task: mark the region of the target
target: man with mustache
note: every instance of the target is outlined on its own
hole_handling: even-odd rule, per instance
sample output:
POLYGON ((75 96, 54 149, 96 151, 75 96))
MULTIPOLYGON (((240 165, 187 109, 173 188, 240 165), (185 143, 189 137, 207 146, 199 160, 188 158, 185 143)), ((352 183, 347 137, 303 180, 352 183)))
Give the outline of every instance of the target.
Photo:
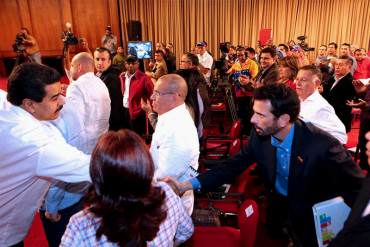
POLYGON ((312 206, 316 203, 336 197, 341 196, 351 205, 359 190, 363 179, 362 171, 337 139, 320 129, 309 123, 305 123, 298 119, 300 108, 300 101, 295 91, 281 84, 272 84, 257 88, 254 92, 253 116, 250 121, 254 127, 249 138, 249 145, 244 146, 240 153, 223 161, 219 161, 217 166, 207 172, 180 184, 170 178, 165 178, 173 187, 181 193, 188 190, 195 190, 199 189, 206 191, 228 183, 233 183, 236 177, 244 171, 252 164, 256 162, 262 173, 268 192, 269 206, 267 210, 267 228, 272 236, 281 237, 284 227, 295 246, 317 246, 312 211, 312 206))
POLYGON ((43 122, 57 119, 64 103, 61 93, 60 76, 58 72, 46 66, 34 63, 29 63, 16 66, 9 78, 7 99, 10 107, 0 109, 0 134, 1 138, 0 149, 0 242, 0 246, 23 246, 23 240, 26 236, 31 225, 36 210, 40 205, 42 199, 52 178, 71 183, 90 181, 89 172, 89 163, 90 157, 72 146, 68 145, 57 129, 52 126, 45 126, 43 122))

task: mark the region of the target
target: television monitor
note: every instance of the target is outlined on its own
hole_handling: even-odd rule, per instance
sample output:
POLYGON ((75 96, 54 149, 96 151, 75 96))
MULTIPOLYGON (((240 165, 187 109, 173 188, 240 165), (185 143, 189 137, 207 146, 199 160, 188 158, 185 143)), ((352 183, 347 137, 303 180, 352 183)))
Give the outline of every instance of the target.
POLYGON ((138 59, 144 59, 151 58, 152 56, 152 42, 148 41, 129 41, 128 44, 128 54, 134 55, 137 56, 138 59))

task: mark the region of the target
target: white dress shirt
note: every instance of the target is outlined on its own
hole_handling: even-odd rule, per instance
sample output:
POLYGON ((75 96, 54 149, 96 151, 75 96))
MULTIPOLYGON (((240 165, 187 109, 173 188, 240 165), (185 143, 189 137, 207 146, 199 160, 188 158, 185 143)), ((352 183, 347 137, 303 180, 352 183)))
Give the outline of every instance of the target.
POLYGON ((317 90, 315 92, 303 101, 301 101, 300 118, 305 122, 309 122, 316 126, 329 133, 337 139, 338 139, 340 143, 345 144, 347 143, 347 136, 344 124, 341 121, 337 116, 333 107, 321 96, 317 90))
POLYGON ((67 144, 60 133, 55 127, 46 125, 36 119, 30 114, 20 107, 11 105, 8 109, 4 109, 0 110, 0 198, 0 246, 6 246, 13 245, 23 240, 27 234, 32 223, 35 212, 40 206, 44 194, 48 188, 49 184, 49 178, 52 178, 73 183, 73 182, 90 181, 89 170, 89 166, 90 156, 84 154, 77 149, 67 144))
POLYGON ((91 72, 89 72, 82 75, 67 88, 66 101, 70 101, 78 113, 82 121, 86 133, 86 137, 82 148, 84 153, 90 154, 95 146, 100 135, 108 131, 109 125, 110 109, 111 111, 109 91, 103 81, 91 72))
MULTIPOLYGON (((198 169, 199 147, 199 142, 196 128, 193 120, 189 112, 186 108, 185 103, 159 116, 155 131, 153 135, 150 151, 156 168, 154 176, 156 180, 167 176, 171 176, 177 179, 181 182, 187 179, 187 176, 191 165, 194 169, 198 169)), ((184 194, 182 198, 185 207, 190 214, 193 208, 194 198, 192 191, 189 191, 184 194)))
POLYGON ((207 83, 210 83, 211 71, 211 70, 213 63, 213 59, 211 55, 207 52, 206 52, 202 55, 198 54, 199 63, 205 68, 209 69, 209 70, 204 76, 206 80, 207 83))
POLYGON ((0 110, 5 109, 10 106, 10 104, 7 100, 7 92, 4 91, 0 89, 0 110))

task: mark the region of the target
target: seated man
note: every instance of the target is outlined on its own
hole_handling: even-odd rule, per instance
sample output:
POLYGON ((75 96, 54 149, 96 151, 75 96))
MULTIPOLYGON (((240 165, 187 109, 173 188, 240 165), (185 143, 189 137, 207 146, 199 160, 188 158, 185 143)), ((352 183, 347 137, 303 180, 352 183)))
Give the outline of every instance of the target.
POLYGON ((337 139, 340 143, 345 144, 347 143, 347 136, 344 125, 337 116, 333 107, 322 97, 318 91, 321 81, 321 72, 316 66, 312 65, 307 65, 300 68, 298 72, 297 76, 295 80, 296 88, 297 93, 301 102, 300 106, 301 106, 299 117, 305 122, 309 122, 318 127, 326 131, 337 139))
POLYGON ((48 67, 34 63, 28 63, 15 67, 8 81, 8 93, 7 98, 11 105, 8 109, 0 109, 0 134, 1 138, 0 151, 1 162, 0 167, 0 189, 1 193, 0 208, 0 246, 21 245, 31 226, 36 209, 40 206, 41 201, 48 187, 51 178, 73 183, 91 180, 88 173, 90 156, 84 154, 75 148, 67 144, 57 129, 52 127, 47 127, 41 122, 57 119, 64 103, 60 93, 61 89, 59 80, 60 76, 58 72, 48 67))
POLYGON ((269 207, 267 211, 267 226, 271 233, 279 234, 282 228, 287 228, 296 246, 316 246, 317 242, 312 212, 312 206, 316 203, 339 196, 343 196, 346 202, 351 205, 356 196, 364 177, 361 170, 353 160, 351 156, 335 138, 310 123, 305 123, 298 119, 300 104, 298 96, 294 90, 281 84, 273 85, 259 87, 254 92, 254 114, 250 120, 254 127, 249 140, 249 145, 243 146, 241 152, 230 158, 219 162, 218 166, 207 172, 180 184, 170 178, 166 178, 178 191, 182 192, 195 189, 208 190, 226 183, 232 183, 238 175, 244 171, 252 164, 256 162, 262 173, 268 190, 269 207))
MULTIPOLYGON (((162 77, 158 80, 154 88, 151 98, 153 101, 153 110, 158 113, 158 120, 152 140, 150 151, 156 168, 155 173, 155 178, 160 179, 166 176, 171 176, 181 181, 183 181, 187 179, 191 170, 198 168, 199 148, 199 144, 197 130, 193 120, 185 105, 185 100, 188 90, 185 80, 180 75, 170 74, 162 77)), ((188 211, 191 215, 194 200, 193 193, 189 191, 183 197, 183 202, 188 211)))

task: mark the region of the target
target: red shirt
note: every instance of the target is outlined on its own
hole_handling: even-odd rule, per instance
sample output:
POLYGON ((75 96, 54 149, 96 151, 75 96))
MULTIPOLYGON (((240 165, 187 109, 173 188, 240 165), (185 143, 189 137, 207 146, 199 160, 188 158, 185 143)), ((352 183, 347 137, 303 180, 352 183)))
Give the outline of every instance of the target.
POLYGON ((369 57, 365 57, 363 60, 359 61, 357 61, 357 67, 355 71, 353 76, 355 80, 360 79, 365 79, 370 78, 370 59, 369 57))

